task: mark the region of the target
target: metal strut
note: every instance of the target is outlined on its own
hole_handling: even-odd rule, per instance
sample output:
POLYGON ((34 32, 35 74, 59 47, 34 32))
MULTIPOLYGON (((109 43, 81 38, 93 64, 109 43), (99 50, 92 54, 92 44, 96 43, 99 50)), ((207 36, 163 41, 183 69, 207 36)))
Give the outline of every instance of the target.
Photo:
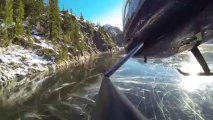
POLYGON ((203 69, 206 75, 210 75, 211 73, 211 72, 206 62, 198 48, 199 47, 194 47, 191 51, 199 63, 203 69))
POLYGON ((105 77, 109 77, 117 71, 128 59, 132 57, 143 47, 143 43, 140 44, 133 49, 123 58, 117 63, 114 65, 116 66, 114 66, 109 70, 105 73, 105 77))

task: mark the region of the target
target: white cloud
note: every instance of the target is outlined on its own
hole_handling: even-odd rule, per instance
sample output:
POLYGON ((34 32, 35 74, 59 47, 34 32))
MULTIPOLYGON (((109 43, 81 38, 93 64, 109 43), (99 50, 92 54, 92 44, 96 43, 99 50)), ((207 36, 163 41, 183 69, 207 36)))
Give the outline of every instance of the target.
POLYGON ((98 22, 102 25, 109 24, 113 26, 116 26, 120 28, 121 29, 123 29, 122 14, 122 7, 114 9, 113 10, 109 12, 104 14, 101 16, 100 16, 96 19, 97 21, 98 22))

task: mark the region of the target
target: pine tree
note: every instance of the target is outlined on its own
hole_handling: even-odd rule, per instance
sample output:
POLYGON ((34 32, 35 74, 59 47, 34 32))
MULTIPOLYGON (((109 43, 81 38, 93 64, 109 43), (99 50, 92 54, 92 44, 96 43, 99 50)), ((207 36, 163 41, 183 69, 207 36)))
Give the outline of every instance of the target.
POLYGON ((6 20, 5 20, 7 28, 12 26, 13 24, 13 0, 8 0, 6 1, 5 12, 6 20))
POLYGON ((35 17, 36 17, 35 13, 37 12, 36 9, 36 1, 34 0, 25 0, 24 3, 25 9, 24 7, 25 13, 25 18, 28 22, 27 28, 28 26, 27 30, 28 28, 27 32, 29 34, 28 32, 30 32, 33 25, 35 25, 36 22, 35 17))
POLYGON ((31 15, 34 8, 35 8, 34 5, 35 5, 34 2, 36 0, 25 0, 23 1, 24 5, 24 9, 25 13, 24 15, 25 19, 31 15))
POLYGON ((2 3, 0 3, 0 24, 3 24, 5 20, 5 15, 4 17, 5 13, 4 9, 5 7, 3 6, 6 6, 2 3))
POLYGON ((13 0, 8 0, 6 1, 5 10, 5 18, 6 32, 6 42, 5 40, 6 44, 10 43, 9 39, 12 39, 14 37, 13 24, 13 0))
POLYGON ((36 14, 37 15, 40 17, 44 12, 45 10, 45 7, 44 0, 35 0, 35 4, 36 8, 35 7, 36 11, 35 10, 36 14))
POLYGON ((13 15, 15 23, 15 34, 18 35, 23 35, 24 33, 23 18, 24 20, 24 5, 22 0, 14 0, 13 3, 14 3, 13 5, 14 11, 14 15, 13 15))
POLYGON ((71 17, 68 12, 69 11, 65 11, 64 14, 63 21, 61 25, 61 27, 63 31, 63 36, 65 41, 70 41, 72 39, 71 36, 72 32, 71 34, 73 26, 73 21, 71 17))
POLYGON ((49 29, 50 33, 49 38, 55 42, 57 42, 58 38, 59 40, 60 32, 59 34, 60 28, 60 13, 58 5, 58 0, 49 0, 49 29))
POLYGON ((5 13, 3 5, 4 6, 5 6, 2 2, 1 0, 0 5, 0 45, 1 47, 4 46, 5 38, 8 37, 4 34, 6 34, 5 25, 4 26, 5 22, 4 11, 5 13))
POLYGON ((6 0, 0 0, 0 6, 1 6, 5 5, 6 0))
POLYGON ((82 21, 84 21, 84 18, 82 13, 81 12, 80 19, 82 21))
POLYGON ((71 7, 69 12, 72 14, 72 9, 71 7))
POLYGON ((27 27, 27 34, 29 35, 31 34, 29 34, 32 28, 34 27, 41 28, 40 26, 42 26, 41 24, 44 22, 45 18, 44 14, 45 12, 45 7, 44 0, 27 0, 23 1, 24 3, 25 15, 25 19, 26 19, 28 24, 27 27))
POLYGON ((72 34, 73 36, 74 45, 75 45, 80 52, 83 52, 85 48, 84 42, 82 36, 83 36, 81 31, 80 30, 79 26, 78 25, 76 20, 75 23, 75 27, 72 34))
POLYGON ((4 4, 2 3, 0 3, 0 22, 3 21, 4 17, 4 6, 3 8, 4 4))
POLYGON ((37 13, 38 17, 37 22, 39 22, 44 18, 43 15, 45 12, 45 7, 44 0, 37 0, 36 4, 37 2, 36 7, 37 5, 37 13))
POLYGON ((14 34, 13 33, 13 0, 2 0, 0 3, 0 35, 1 43, 0 43, 2 46, 6 46, 9 45, 10 41, 10 39, 12 39, 14 34))

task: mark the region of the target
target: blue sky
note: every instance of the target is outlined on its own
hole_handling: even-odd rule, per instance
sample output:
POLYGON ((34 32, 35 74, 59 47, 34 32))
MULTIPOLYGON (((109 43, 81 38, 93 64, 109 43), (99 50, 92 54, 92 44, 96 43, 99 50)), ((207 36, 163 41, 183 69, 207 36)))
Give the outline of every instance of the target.
POLYGON ((97 23, 97 22, 103 25, 106 24, 110 24, 114 26, 117 26, 122 29, 122 13, 123 1, 125 0, 59 0, 59 3, 60 9, 64 9, 63 8, 68 10, 72 9, 73 13, 79 16, 82 13, 85 19, 95 23, 97 23))

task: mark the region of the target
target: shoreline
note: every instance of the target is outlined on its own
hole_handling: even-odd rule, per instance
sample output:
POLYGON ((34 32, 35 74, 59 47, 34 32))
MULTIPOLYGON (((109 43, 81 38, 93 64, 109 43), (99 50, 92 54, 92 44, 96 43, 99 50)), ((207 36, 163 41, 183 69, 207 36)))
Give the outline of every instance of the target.
POLYGON ((0 83, 0 84, 3 89, 0 89, 0 101, 2 104, 0 106, 9 108, 7 107, 13 106, 19 104, 21 104, 26 101, 34 95, 38 93, 42 88, 41 86, 46 83, 50 81, 47 80, 52 77, 59 72, 63 72, 63 70, 69 69, 73 67, 73 68, 80 65, 89 63, 89 61, 95 59, 100 56, 106 54, 115 54, 120 52, 122 51, 113 51, 112 53, 108 52, 98 53, 90 55, 79 56, 77 59, 71 60, 63 60, 59 63, 56 63, 51 65, 47 65, 48 69, 31 75, 32 76, 25 76, 23 79, 19 80, 8 80, 3 83, 0 83))
MULTIPOLYGON (((78 56, 73 59, 63 60, 62 59, 59 63, 53 62, 46 62, 45 64, 35 63, 38 64, 38 68, 37 66, 34 66, 32 69, 28 62, 28 68, 27 72, 24 73, 26 74, 18 73, 19 71, 16 70, 17 73, 21 75, 16 75, 11 77, 11 74, 9 73, 5 74, 4 71, 4 69, 2 70, 0 70, 0 85, 6 86, 12 82, 12 83, 16 82, 18 83, 28 78, 30 79, 40 75, 42 73, 46 73, 47 75, 45 76, 50 76, 57 72, 65 69, 71 66, 75 66, 74 67, 85 63, 89 61, 91 58, 96 57, 100 55, 107 54, 114 54, 119 52, 123 50, 123 48, 119 48, 116 50, 103 52, 99 52, 90 54, 89 53, 85 54, 82 56, 78 56), (4 78, 4 80, 1 79, 4 78)), ((3 62, 1 55, 0 58, 0 68, 10 69, 8 71, 13 68, 7 68, 12 63, 8 61, 8 62, 3 63, 2 60, 3 62)), ((2 51, 2 49, 4 49, 5 52, 7 48, 1 48, 0 49, 0 56, 3 52, 2 51)), ((14 63, 11 65, 20 67, 21 65, 18 66, 18 63, 14 63)), ((33 54, 32 51, 26 51, 30 53, 28 54, 33 54)), ((43 59, 44 61, 46 60, 44 59, 43 59)), ((18 69, 20 68, 15 68, 18 69)), ((14 49, 16 49, 15 47, 14 49)), ((18 54, 20 54, 19 52, 18 54)), ((25 64, 24 62, 23 64, 25 64)), ((6 54, 7 56, 7 53, 6 54)), ((22 56, 21 57, 22 59, 22 56)))

